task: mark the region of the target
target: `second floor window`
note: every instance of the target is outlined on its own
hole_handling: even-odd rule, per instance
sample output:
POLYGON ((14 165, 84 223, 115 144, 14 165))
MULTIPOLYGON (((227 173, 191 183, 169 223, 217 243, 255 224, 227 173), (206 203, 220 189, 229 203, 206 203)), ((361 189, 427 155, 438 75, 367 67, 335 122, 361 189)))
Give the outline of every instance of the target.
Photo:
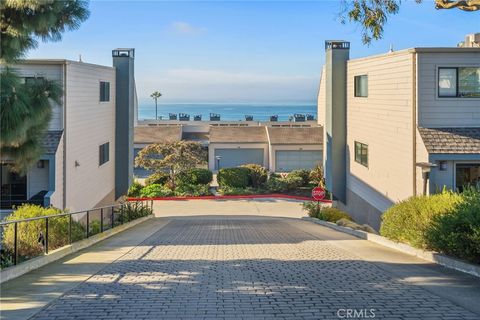
POLYGON ((106 102, 110 101, 110 83, 101 81, 100 84, 100 102, 106 102))
POLYGON ((473 98, 480 98, 480 67, 440 67, 438 70, 438 97, 450 97, 473 98))
POLYGON ((100 166, 109 161, 109 142, 108 142, 99 146, 99 166, 100 166))
POLYGON ((362 75, 358 76, 354 76, 354 96, 357 97, 368 97, 368 76, 366 75, 362 75))
POLYGON ((355 162, 359 163, 366 167, 368 167, 368 145, 360 142, 355 141, 355 162))
POLYGON ((45 78, 43 77, 25 77, 24 80, 25 80, 25 84, 30 85, 38 84, 42 84, 45 80, 45 78))

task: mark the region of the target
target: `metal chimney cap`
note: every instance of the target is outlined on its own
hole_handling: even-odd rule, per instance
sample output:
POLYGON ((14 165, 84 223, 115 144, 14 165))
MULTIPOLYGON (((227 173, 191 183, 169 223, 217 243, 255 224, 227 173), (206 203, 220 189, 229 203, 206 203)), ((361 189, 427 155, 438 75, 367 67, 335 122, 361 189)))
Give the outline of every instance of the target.
POLYGON ((112 56, 115 57, 129 57, 134 58, 135 54, 135 49, 133 48, 118 48, 113 50, 112 51, 112 56))
POLYGON ((325 43, 325 49, 349 49, 350 47, 350 42, 342 40, 326 40, 325 43))

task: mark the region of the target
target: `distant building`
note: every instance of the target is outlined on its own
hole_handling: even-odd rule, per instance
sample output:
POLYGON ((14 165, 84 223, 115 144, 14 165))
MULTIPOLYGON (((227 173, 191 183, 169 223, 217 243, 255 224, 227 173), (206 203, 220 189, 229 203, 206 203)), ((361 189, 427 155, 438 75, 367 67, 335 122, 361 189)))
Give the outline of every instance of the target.
POLYGON ((458 190, 469 184, 478 184, 480 180, 480 48, 414 48, 357 59, 349 59, 349 43, 342 41, 326 41, 326 62, 322 72, 318 101, 318 112, 319 124, 324 126, 324 162, 327 186, 341 205, 361 223, 367 223, 378 228, 381 214, 393 204, 417 194, 438 192, 444 188, 458 190))
MULTIPOLYGON (((185 140, 200 142, 208 152, 208 166, 210 170, 216 171, 221 168, 234 167, 245 164, 258 164, 273 172, 287 172, 297 169, 310 169, 322 162, 322 128, 315 123, 294 124, 289 122, 265 123, 226 122, 221 121, 215 124, 206 123, 198 124, 188 124, 180 125, 175 123, 161 122, 161 125, 142 125, 135 127, 135 155, 148 144, 185 140)), ((135 168, 135 177, 145 177, 152 173, 141 168, 135 168)))
POLYGON ((480 46, 480 33, 476 33, 472 34, 469 34, 465 36, 465 40, 457 44, 459 45, 456 46, 461 47, 474 47, 479 48, 480 46))
POLYGON ((1 201, 2 209, 11 209, 13 205, 29 202, 75 211, 84 210, 103 205, 111 204, 117 200, 119 196, 126 193, 132 176, 133 138, 134 104, 136 100, 133 78, 133 49, 113 50, 113 67, 103 66, 74 61, 49 59, 43 60, 26 60, 12 67, 27 81, 44 78, 58 82, 63 87, 63 95, 61 103, 53 106, 53 115, 43 142, 45 153, 35 165, 22 177, 10 172, 8 159, 2 159, 1 170, 1 201), (127 140, 130 134, 131 141, 127 140))

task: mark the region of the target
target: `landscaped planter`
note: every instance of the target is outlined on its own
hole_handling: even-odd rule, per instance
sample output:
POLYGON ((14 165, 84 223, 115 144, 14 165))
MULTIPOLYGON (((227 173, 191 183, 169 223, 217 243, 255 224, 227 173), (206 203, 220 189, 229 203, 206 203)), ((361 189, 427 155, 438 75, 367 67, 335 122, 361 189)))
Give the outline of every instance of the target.
MULTIPOLYGON (((221 195, 217 196, 211 195, 213 196, 196 196, 178 197, 172 196, 174 197, 164 197, 142 198, 129 198, 126 200, 130 201, 155 200, 207 200, 230 199, 247 199, 270 198, 277 198, 290 199, 302 201, 314 201, 312 198, 308 197, 297 196, 281 194, 259 194, 257 195, 227 195, 223 196, 221 195)), ((332 200, 323 200, 319 202, 326 203, 332 203, 332 200)))
POLYGON ((302 219, 346 233, 357 237, 366 240, 376 243, 389 248, 397 250, 402 252, 443 266, 447 268, 452 269, 475 276, 480 278, 480 266, 476 265, 457 259, 445 255, 437 252, 419 249, 413 247, 404 243, 396 242, 382 236, 375 234, 340 226, 334 223, 321 220, 316 218, 304 217, 302 219))

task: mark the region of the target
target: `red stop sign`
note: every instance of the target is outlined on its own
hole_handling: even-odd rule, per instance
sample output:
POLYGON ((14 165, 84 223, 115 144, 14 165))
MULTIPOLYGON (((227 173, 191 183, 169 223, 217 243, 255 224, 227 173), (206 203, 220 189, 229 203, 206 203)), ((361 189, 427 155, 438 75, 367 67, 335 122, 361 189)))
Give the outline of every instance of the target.
POLYGON ((319 201, 324 199, 326 195, 326 193, 324 189, 320 187, 316 187, 312 189, 312 198, 315 200, 319 201))

